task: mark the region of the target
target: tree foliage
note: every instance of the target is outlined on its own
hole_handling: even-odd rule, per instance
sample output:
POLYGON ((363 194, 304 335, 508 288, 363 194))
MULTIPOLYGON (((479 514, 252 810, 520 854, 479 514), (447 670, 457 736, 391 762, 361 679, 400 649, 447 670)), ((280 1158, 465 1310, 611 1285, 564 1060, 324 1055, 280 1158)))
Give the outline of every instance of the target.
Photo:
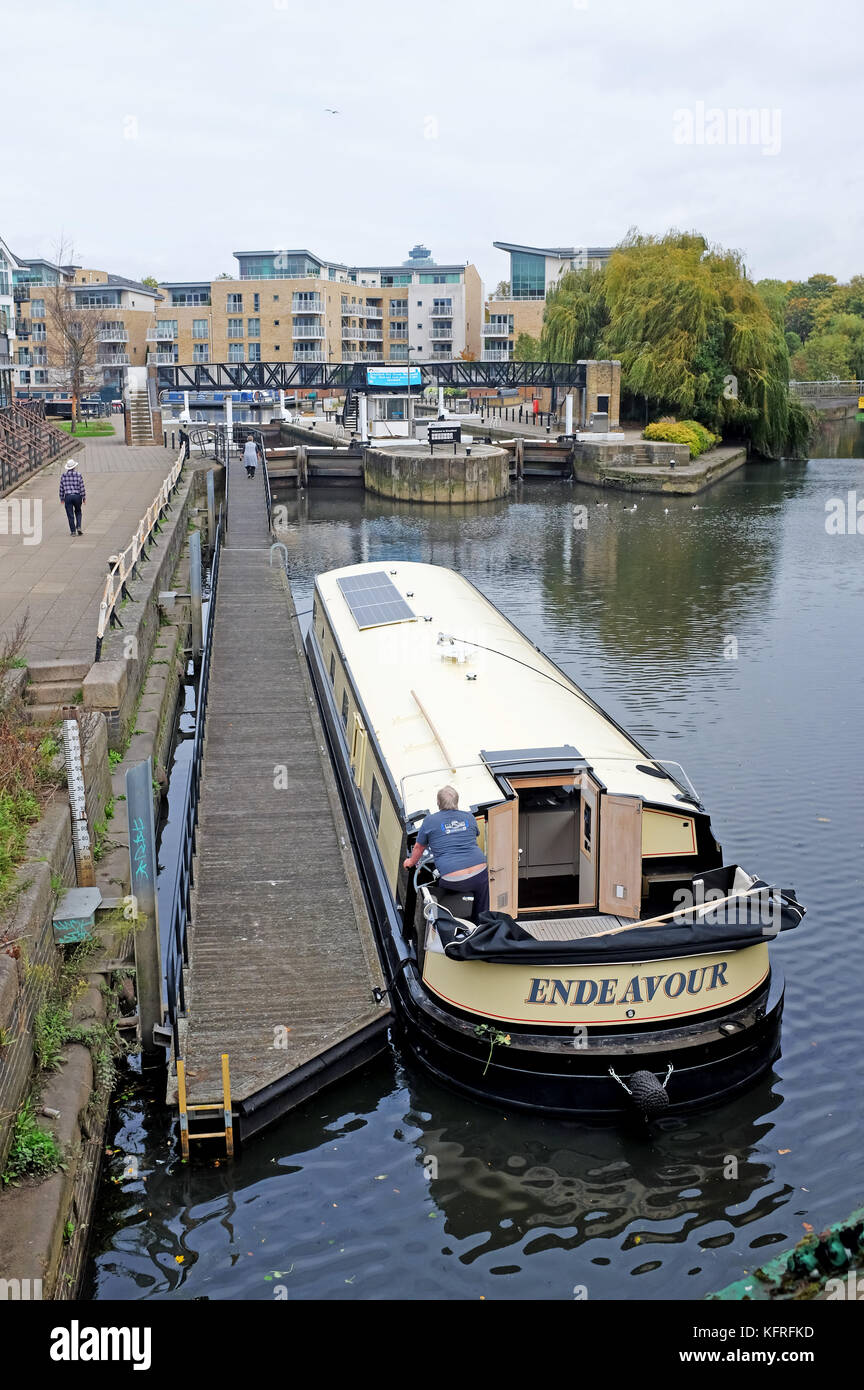
POLYGON ((668 411, 696 418, 715 433, 727 428, 748 436, 758 451, 769 456, 799 450, 808 433, 807 416, 788 396, 789 363, 779 293, 761 291, 747 279, 739 253, 711 246, 700 234, 672 231, 659 238, 631 231, 602 270, 567 273, 548 296, 543 331, 543 355, 551 359, 609 358, 621 360, 623 390, 650 403, 656 414, 668 411))
POLYGON ((541 340, 533 337, 529 334, 522 332, 517 338, 514 346, 513 359, 517 361, 532 361, 536 362, 542 360, 541 340))

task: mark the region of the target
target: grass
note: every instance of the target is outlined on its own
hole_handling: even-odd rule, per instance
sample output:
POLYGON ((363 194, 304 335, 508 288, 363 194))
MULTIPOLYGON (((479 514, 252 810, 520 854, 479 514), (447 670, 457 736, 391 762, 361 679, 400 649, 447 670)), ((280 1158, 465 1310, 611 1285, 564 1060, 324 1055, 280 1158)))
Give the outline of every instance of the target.
POLYGON ((18 1179, 31 1175, 47 1175, 62 1167, 62 1152, 54 1136, 39 1126, 34 1113, 32 1098, 28 1098, 19 1112, 16 1121, 12 1143, 2 1177, 3 1184, 16 1183, 18 1179))
MULTIPOLYGON (((28 830, 39 820, 43 801, 63 780, 55 764, 58 745, 56 738, 28 722, 22 700, 9 699, 0 711, 0 911, 8 905, 13 888, 16 867, 25 857, 28 830)), ((0 678, 7 671, 20 666, 22 649, 26 639, 26 623, 21 622, 11 635, 0 641, 0 678)))
MULTIPOLYGON (((93 421, 84 423, 79 422, 74 432, 74 438, 86 438, 110 436, 115 434, 115 429, 113 424, 107 421, 93 421)), ((72 421, 52 421, 65 433, 72 433, 72 421)))

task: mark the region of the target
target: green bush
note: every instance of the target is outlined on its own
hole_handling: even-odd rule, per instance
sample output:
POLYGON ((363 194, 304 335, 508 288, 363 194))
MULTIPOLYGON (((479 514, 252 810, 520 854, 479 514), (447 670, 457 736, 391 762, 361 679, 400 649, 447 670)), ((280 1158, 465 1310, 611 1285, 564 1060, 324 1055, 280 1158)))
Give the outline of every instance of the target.
POLYGON ((62 1166, 62 1152, 53 1134, 39 1127, 35 1117, 32 1100, 28 1099, 17 1116, 13 1139, 2 1180, 4 1184, 14 1183, 20 1178, 31 1174, 42 1175, 50 1173, 62 1166))
POLYGON ((698 421, 688 420, 686 421, 662 421, 649 424, 643 431, 642 437, 651 441, 688 445, 691 458, 695 458, 719 442, 720 437, 713 434, 698 421))

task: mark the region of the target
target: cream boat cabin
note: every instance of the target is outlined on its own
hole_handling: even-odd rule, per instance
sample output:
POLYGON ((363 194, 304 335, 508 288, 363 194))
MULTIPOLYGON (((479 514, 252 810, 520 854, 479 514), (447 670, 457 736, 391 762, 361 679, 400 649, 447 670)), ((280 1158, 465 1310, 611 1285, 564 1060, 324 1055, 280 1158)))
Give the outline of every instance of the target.
POLYGON ((614 1110, 627 1105, 630 1091, 649 1096, 645 1105, 691 1104, 733 1091, 768 1066, 778 1051, 783 977, 769 963, 767 941, 804 915, 793 896, 724 864, 705 809, 680 767, 655 761, 461 575, 429 564, 395 561, 352 566, 317 576, 307 650, 397 1011, 416 1053, 443 1079, 500 1102, 569 1112, 614 1110), (489 868, 490 912, 477 928, 469 921, 471 900, 442 892, 428 853, 415 871, 402 866, 443 784, 452 784, 476 818, 489 868))

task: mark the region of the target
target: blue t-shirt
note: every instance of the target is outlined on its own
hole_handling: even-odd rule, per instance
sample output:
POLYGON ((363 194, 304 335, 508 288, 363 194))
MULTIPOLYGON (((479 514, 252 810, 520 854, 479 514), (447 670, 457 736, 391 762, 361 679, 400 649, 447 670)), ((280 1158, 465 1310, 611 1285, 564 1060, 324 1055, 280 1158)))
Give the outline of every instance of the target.
POLYGON ((483 854, 477 842, 478 828, 476 820, 470 812, 454 809, 437 811, 427 816, 421 825, 418 834, 418 842, 431 849, 439 875, 443 876, 486 862, 483 854))

